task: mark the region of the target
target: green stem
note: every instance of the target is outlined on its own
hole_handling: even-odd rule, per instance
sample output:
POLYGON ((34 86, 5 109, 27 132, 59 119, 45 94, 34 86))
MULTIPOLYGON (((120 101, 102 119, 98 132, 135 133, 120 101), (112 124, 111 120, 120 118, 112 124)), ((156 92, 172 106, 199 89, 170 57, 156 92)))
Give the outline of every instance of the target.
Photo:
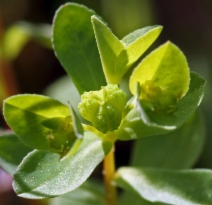
POLYGON ((115 173, 115 168, 114 151, 114 146, 105 158, 103 162, 103 170, 104 180, 106 191, 106 195, 107 205, 117 205, 117 192, 116 187, 111 184, 112 180, 115 173))

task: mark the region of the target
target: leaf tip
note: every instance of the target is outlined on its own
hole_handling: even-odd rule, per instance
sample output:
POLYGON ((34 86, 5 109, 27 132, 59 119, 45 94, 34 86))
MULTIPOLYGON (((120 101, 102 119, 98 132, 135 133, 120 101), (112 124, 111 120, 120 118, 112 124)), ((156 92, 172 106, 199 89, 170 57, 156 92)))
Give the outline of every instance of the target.
POLYGON ((97 20, 99 19, 95 16, 97 15, 92 15, 91 18, 92 22, 93 20, 97 20))

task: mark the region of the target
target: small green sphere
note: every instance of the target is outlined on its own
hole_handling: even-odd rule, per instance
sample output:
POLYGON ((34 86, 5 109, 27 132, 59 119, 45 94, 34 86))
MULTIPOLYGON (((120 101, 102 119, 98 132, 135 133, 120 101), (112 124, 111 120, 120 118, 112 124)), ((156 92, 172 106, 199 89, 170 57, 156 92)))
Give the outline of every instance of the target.
POLYGON ((126 103, 126 95, 123 90, 121 90, 118 86, 113 84, 110 84, 106 86, 101 88, 101 90, 97 91, 85 92, 81 97, 81 101, 78 106, 79 112, 81 113, 82 117, 91 122, 94 126, 94 127, 100 131, 105 134, 110 131, 114 131, 114 130, 118 129, 122 119, 122 113, 125 107, 126 103))

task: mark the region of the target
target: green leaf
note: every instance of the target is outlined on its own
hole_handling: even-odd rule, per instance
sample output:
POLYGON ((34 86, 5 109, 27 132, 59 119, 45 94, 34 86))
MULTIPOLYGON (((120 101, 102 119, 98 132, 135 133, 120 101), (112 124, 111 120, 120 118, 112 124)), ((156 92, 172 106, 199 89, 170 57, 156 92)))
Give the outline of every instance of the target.
POLYGON ((178 47, 171 42, 167 42, 154 51, 150 54, 136 67, 131 76, 129 85, 132 93, 135 94, 135 88, 136 82, 140 83, 142 89, 141 98, 148 101, 158 102, 162 107, 166 107, 171 105, 175 105, 187 92, 189 87, 190 78, 189 73, 189 68, 185 57, 178 47))
POLYGON ((11 127, 21 140, 29 146, 34 148, 43 150, 56 149, 61 149, 61 146, 66 143, 68 139, 71 127, 69 124, 71 121, 70 111, 68 107, 58 101, 44 96, 38 95, 29 95, 18 95, 8 98, 4 102, 4 116, 9 126, 11 127))
POLYGON ((80 187, 73 191, 61 196, 51 200, 50 205, 106 205, 105 194, 103 188, 99 183, 89 180, 85 182, 80 186, 80 187))
POLYGON ((127 53, 127 57, 128 61, 126 66, 126 70, 128 70, 133 63, 137 61, 140 57, 151 45, 157 38, 160 34, 163 28, 164 27, 157 25, 153 25, 155 26, 151 26, 145 27, 141 29, 136 30, 123 38, 122 41, 125 45, 125 51, 122 51, 122 53, 120 53, 119 57, 116 63, 117 64, 116 66, 120 68, 124 65, 122 63, 123 61, 121 60, 124 55, 126 55, 123 53, 127 53))
MULTIPOLYGON (((141 119, 140 115, 137 110, 136 108, 133 108, 125 117, 117 131, 117 139, 122 140, 132 140, 144 137, 155 135, 168 133, 169 132, 173 130, 171 130, 163 129, 162 127, 158 127, 156 126, 152 127, 145 124, 141 119)), ((176 128, 175 126, 174 129, 176 128)))
MULTIPOLYGON (((140 96, 141 92, 140 85, 137 81, 136 86, 136 95, 134 101, 135 106, 137 110, 138 111, 142 121, 148 126, 153 127, 163 128, 163 127, 151 121, 151 120, 145 110, 140 101, 140 96)), ((174 129, 175 127, 172 128, 172 127, 169 129, 174 129)))
POLYGON ((98 164, 102 161, 105 156, 110 150, 112 146, 112 143, 103 141, 95 135, 89 132, 85 132, 83 142, 78 151, 71 157, 61 161, 59 161, 59 155, 45 151, 34 151, 28 155, 20 165, 17 170, 16 174, 14 176, 14 181, 13 185, 14 189, 19 196, 27 198, 32 198, 39 199, 44 198, 53 197, 64 194, 75 189, 81 185, 90 175, 98 164))
POLYGON ((122 205, 130 205, 128 204, 137 205, 166 205, 168 204, 158 203, 154 203, 147 201, 139 196, 137 193, 129 192, 127 191, 126 193, 125 191, 123 195, 121 195, 119 204, 122 205))
POLYGON ((176 111, 172 113, 156 112, 149 110, 145 111, 148 116, 149 120, 153 121, 153 125, 150 125, 144 121, 142 121, 141 115, 142 113, 139 114, 138 109, 134 108, 126 115, 123 121, 118 130, 117 135, 118 139, 123 140, 128 140, 135 139, 148 136, 156 135, 165 134, 181 126, 192 114, 200 104, 203 98, 206 81, 196 73, 191 72, 190 75, 191 79, 189 87, 189 91, 186 94, 179 102, 176 111))
POLYGON ((117 186, 118 186, 138 194, 143 198, 149 201, 154 202, 160 202, 168 204, 179 205, 183 204, 184 205, 211 204, 212 200, 212 194, 211 196, 212 188, 212 171, 204 169, 190 170, 173 170, 146 168, 137 168, 133 167, 131 168, 123 167, 118 170, 114 180, 117 186))
POLYGON ((119 74, 114 66, 115 66, 115 63, 118 56, 124 48, 124 46, 119 40, 110 30, 106 25, 95 16, 91 17, 92 21, 96 38, 98 47, 100 54, 102 64, 107 82, 107 83, 112 84, 119 84, 119 74))
POLYGON ((75 138, 75 139, 72 143, 72 147, 70 149, 67 153, 67 155, 65 152, 64 158, 63 156, 61 160, 63 160, 72 156, 79 148, 82 142, 84 135, 84 131, 81 123, 75 111, 72 107, 70 103, 70 108, 72 119, 72 124, 74 131, 75 134, 77 138, 75 138))
MULTIPOLYGON (((201 103, 203 99, 205 91, 206 81, 205 79, 204 79, 196 73, 192 72, 190 74, 191 79, 189 87, 189 90, 185 97, 183 97, 180 101, 177 109, 174 113, 177 119, 181 119, 182 122, 185 122, 186 118, 187 120, 189 115, 190 116, 196 109, 201 103)), ((184 123, 182 123, 178 122, 179 126, 184 123)))
POLYGON ((205 140, 205 127, 203 122, 202 117, 199 112, 198 112, 193 115, 190 118, 184 125, 175 131, 168 134, 162 135, 158 135, 140 139, 135 141, 135 146, 133 150, 131 161, 131 165, 134 166, 150 167, 167 168, 178 169, 187 168, 191 168, 200 156, 205 140))
POLYGON ((156 26, 148 27, 141 29, 135 31, 127 36, 121 41, 117 38, 105 24, 95 16, 93 16, 92 21, 97 42, 98 47, 100 54, 101 60, 106 78, 107 83, 115 84, 119 84, 123 76, 134 62, 136 62, 138 59, 147 49, 155 40, 161 32, 162 28, 161 26, 156 26))
POLYGON ((0 138, 0 167, 2 167, 5 171, 11 175, 13 175, 14 174, 17 167, 25 156, 28 155, 26 154, 32 151, 32 149, 31 148, 23 144, 14 133, 10 132, 2 132, 0 138))
POLYGON ((76 136, 81 139, 83 138, 84 132, 82 125, 79 118, 76 113, 71 104, 70 105, 70 111, 71 113, 73 126, 76 136))
POLYGON ((95 14, 93 11, 84 6, 72 3, 68 3, 59 8, 54 18, 53 31, 53 45, 55 53, 63 67, 72 79, 78 90, 81 94, 85 91, 98 90, 106 84, 96 43, 92 26, 91 21, 91 16, 95 14))
POLYGON ((153 112, 148 112, 148 114, 151 120, 152 121, 158 125, 163 126, 175 126, 179 127, 180 126, 187 120, 200 104, 201 103, 204 96, 206 81, 202 77, 197 74, 191 71, 190 75, 191 79, 189 87, 189 91, 187 93, 179 102, 177 106, 177 110, 175 112, 171 113, 167 113, 159 112, 156 114, 153 112))

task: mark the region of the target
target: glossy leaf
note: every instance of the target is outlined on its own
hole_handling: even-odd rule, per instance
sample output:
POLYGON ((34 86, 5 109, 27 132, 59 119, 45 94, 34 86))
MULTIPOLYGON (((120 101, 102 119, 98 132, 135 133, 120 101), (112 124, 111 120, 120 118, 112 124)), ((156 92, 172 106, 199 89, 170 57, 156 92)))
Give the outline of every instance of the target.
POLYGON ((134 32, 126 36, 122 41, 118 39, 104 23, 95 16, 93 16, 92 21, 96 38, 99 51, 105 75, 108 83, 119 84, 123 76, 134 62, 136 62, 138 59, 147 49, 155 40, 161 32, 162 28, 161 26, 156 26, 148 27, 141 29, 137 30, 134 32))
POLYGON ((106 84, 96 43, 92 26, 91 21, 91 16, 95 14, 93 11, 84 6, 73 3, 67 3, 59 8, 54 18, 53 29, 53 44, 56 56, 57 56, 60 62, 73 81, 78 90, 81 94, 85 91, 98 90, 106 84))
POLYGON ((169 132, 181 126, 191 115, 200 104, 204 95, 205 80, 195 73, 190 73, 191 79, 189 87, 189 90, 186 95, 179 101, 176 112, 170 113, 158 112, 156 113, 149 110, 146 113, 151 121, 154 122, 154 126, 149 125, 142 121, 139 113, 136 108, 133 108, 125 117, 117 132, 118 139, 125 140, 130 140, 153 135, 164 134, 169 132))
POLYGON ((173 170, 146 168, 140 168, 136 167, 126 168, 124 167, 119 169, 115 177, 114 182, 120 187, 124 188, 124 189, 138 194, 142 197, 149 201, 154 202, 161 202, 166 204, 181 205, 211 204, 212 200, 212 194, 211 196, 212 188, 212 171, 204 169, 188 170, 173 170))
POLYGON ((85 132, 84 140, 78 151, 71 157, 61 161, 59 161, 60 156, 57 154, 51 153, 47 151, 34 151, 28 155, 20 165, 17 170, 16 174, 14 176, 14 184, 13 182, 14 189, 19 196, 27 198, 34 198, 38 199, 50 197, 53 197, 64 194, 75 189, 81 185, 90 175, 98 164, 102 161, 105 156, 110 150, 112 146, 112 143, 103 141, 95 135, 89 132, 85 132))
POLYGON ((17 95, 12 97, 8 98, 4 101, 4 116, 9 126, 11 127, 21 140, 29 146, 38 149, 45 150, 49 150, 51 147, 51 139, 53 139, 54 143, 57 144, 63 143, 67 140, 65 132, 61 126, 65 123, 66 117, 70 116, 70 112, 69 108, 65 105, 56 100, 44 96, 38 95, 17 95), (49 137, 53 134, 59 132, 59 134, 61 129, 61 134, 57 137, 49 137))
POLYGON ((4 169, 5 171, 11 175, 13 175, 14 174, 17 167, 21 162, 24 157, 30 152, 32 151, 32 148, 29 147, 22 143, 14 133, 10 132, 2 132, 0 138, 0 167, 4 169))
POLYGON ((103 186, 102 186, 98 183, 94 182, 90 180, 85 181, 80 187, 73 191, 61 196, 51 200, 50 205, 106 205, 105 195, 104 193, 103 186))
POLYGON ((154 51, 145 58, 135 69, 132 74, 130 80, 130 84, 129 82, 131 92, 135 95, 135 86, 136 82, 139 82, 143 91, 143 95, 141 95, 141 98, 150 101, 157 101, 162 107, 169 106, 176 103, 180 99, 185 95, 188 90, 189 86, 190 79, 189 68, 185 57, 178 47, 171 42, 167 42, 154 51))
POLYGON ((203 148, 205 140, 205 129, 202 117, 199 112, 198 112, 193 115, 190 118, 184 125, 175 131, 168 134, 162 135, 158 135, 140 139, 135 142, 135 147, 134 147, 130 164, 133 166, 151 167, 164 168, 170 168, 174 169, 191 168, 199 157, 203 148))

